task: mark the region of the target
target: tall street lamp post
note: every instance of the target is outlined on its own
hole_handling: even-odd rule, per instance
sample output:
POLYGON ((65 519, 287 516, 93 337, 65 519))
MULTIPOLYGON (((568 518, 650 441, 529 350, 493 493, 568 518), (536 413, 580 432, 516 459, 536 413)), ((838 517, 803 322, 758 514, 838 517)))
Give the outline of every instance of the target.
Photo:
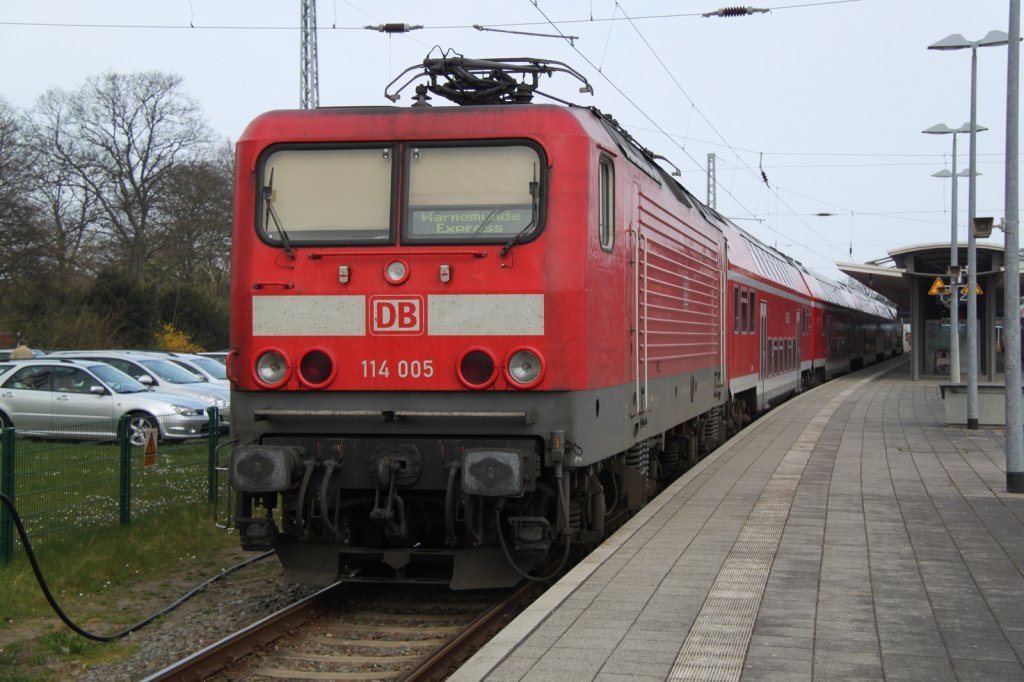
POLYGON ((1004 256, 1005 265, 1004 280, 1004 340, 1005 388, 1006 480, 1007 492, 1024 494, 1024 439, 1021 404, 1021 351, 1019 305, 1019 141, 1018 136, 1020 52, 1020 0, 1011 0, 1009 15, 1009 36, 1007 82, 1007 110, 1005 179, 1004 256))
POLYGON ((973 224, 975 219, 976 199, 975 185, 976 159, 976 109, 977 47, 1004 45, 1008 44, 1008 35, 1001 31, 991 31, 979 41, 969 41, 959 34, 953 34, 932 45, 927 49, 946 50, 971 49, 972 57, 971 68, 970 117, 969 137, 970 141, 969 161, 968 233, 968 265, 967 346, 968 359, 967 429, 978 429, 978 369, 976 248, 973 224))
MULTIPOLYGON (((943 170, 932 175, 936 177, 953 177, 951 206, 950 277, 950 383, 960 384, 959 332, 959 319, 958 228, 958 187, 957 178, 966 175, 966 171, 957 174, 957 151, 956 134, 970 131, 970 123, 965 123, 960 128, 954 129, 944 124, 937 124, 923 131, 922 133, 936 135, 951 134, 953 139, 952 152, 952 171, 943 170)), ((988 128, 979 127, 980 132, 988 128)))

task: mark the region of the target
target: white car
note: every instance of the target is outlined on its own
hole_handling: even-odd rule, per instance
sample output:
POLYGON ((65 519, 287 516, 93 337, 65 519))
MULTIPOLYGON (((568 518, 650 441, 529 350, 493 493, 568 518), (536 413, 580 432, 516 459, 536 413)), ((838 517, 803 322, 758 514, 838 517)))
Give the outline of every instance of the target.
POLYGON ((151 391, 134 379, 106 363, 83 360, 31 359, 10 362, 0 375, 0 425, 14 428, 27 435, 86 440, 115 438, 119 419, 126 414, 130 416, 129 439, 133 445, 144 445, 148 428, 157 428, 159 437, 166 440, 205 437, 209 432, 208 404, 201 400, 151 391))

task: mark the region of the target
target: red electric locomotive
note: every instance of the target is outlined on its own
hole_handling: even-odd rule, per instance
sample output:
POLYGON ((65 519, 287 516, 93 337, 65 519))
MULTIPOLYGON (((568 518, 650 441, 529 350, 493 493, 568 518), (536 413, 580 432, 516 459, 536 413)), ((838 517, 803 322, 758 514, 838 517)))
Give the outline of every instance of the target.
MULTIPOLYGON (((361 579, 443 580, 456 589, 510 585, 535 572, 546 557, 566 557, 572 544, 597 542, 616 513, 641 508, 663 480, 680 472, 741 425, 746 398, 732 401, 726 359, 727 335, 739 333, 730 311, 726 241, 737 229, 682 188, 610 118, 593 109, 527 103, 540 75, 562 72, 583 78, 556 61, 427 59, 414 106, 269 112, 252 122, 237 144, 232 293, 232 349, 227 363, 233 384, 230 483, 235 495, 234 519, 246 549, 275 548, 290 579, 326 584, 345 574, 361 579), (428 92, 477 106, 429 107, 428 92)), ((754 310, 770 293, 747 301, 748 337, 759 333, 754 310)), ((811 300, 805 284, 797 295, 805 309, 811 300)))

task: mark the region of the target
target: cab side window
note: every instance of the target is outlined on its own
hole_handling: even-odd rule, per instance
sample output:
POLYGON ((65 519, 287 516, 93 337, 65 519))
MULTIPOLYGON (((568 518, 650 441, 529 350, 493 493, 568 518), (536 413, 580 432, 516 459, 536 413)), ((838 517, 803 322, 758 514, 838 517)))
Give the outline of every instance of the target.
POLYGON ((598 213, 600 244, 604 251, 611 252, 614 246, 615 224, 615 189, 614 166, 611 158, 602 155, 599 162, 598 213))

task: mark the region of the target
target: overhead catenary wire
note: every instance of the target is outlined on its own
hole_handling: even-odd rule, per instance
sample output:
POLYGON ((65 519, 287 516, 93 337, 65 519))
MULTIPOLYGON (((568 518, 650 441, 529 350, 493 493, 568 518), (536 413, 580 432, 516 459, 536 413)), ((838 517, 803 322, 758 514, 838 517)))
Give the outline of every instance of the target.
MULTIPOLYGON (((611 79, 597 68, 593 61, 576 46, 570 43, 570 48, 574 51, 602 76, 616 91, 663 135, 683 152, 698 168, 702 167, 700 162, 687 150, 668 134, 660 124, 656 121, 611 79)), ((630 17, 616 1, 619 10, 637 33, 674 84, 692 105, 713 131, 732 149, 724 137, 704 114, 685 90, 630 17)), ((555 30, 564 35, 561 29, 548 16, 539 5, 538 0, 529 0, 534 7, 548 22, 555 30)), ((718 184, 728 194, 746 214, 753 217, 754 213, 728 189, 718 184)), ((832 261, 831 257, 809 248, 803 247, 810 253, 827 261, 832 261)), ((770 225, 762 223, 770 231, 789 240, 793 239, 770 225)), ((801 220, 805 227, 821 239, 828 242, 826 238, 819 234, 805 221, 801 220)), ((791 211, 795 212, 776 192, 777 199, 791 211)), ((833 244, 833 250, 838 250, 833 244)))
MULTIPOLYGON (((608 33, 608 39, 604 45, 607 53, 613 29, 616 22, 629 22, 636 28, 636 24, 645 21, 655 21, 692 18, 707 21, 701 17, 707 12, 673 12, 644 14, 631 17, 624 12, 620 13, 621 8, 616 1, 614 10, 609 17, 594 17, 592 2, 589 11, 583 13, 587 16, 556 20, 560 24, 576 24, 605 22, 609 24, 608 33)), ((143 26, 154 29, 169 28, 191 30, 213 30, 221 28, 227 30, 293 30, 294 26, 242 26, 216 25, 204 26, 200 20, 197 25, 195 12, 191 10, 185 25, 163 25, 151 24, 143 26)), ((476 26, 486 29, 508 27, 525 27, 541 25, 552 25, 552 20, 544 14, 544 20, 535 22, 513 22, 482 24, 454 23, 450 25, 424 26, 424 30, 449 30, 470 29, 476 26)), ((783 4, 764 8, 773 12, 777 12, 851 4, 864 1, 862 0, 833 0, 829 1, 783 4)), ((109 23, 99 24, 84 24, 36 22, 27 22, 37 25, 52 25, 94 27, 120 27, 129 28, 134 25, 109 23)), ((319 27, 321 32, 333 30, 367 30, 365 26, 338 26, 337 0, 335 0, 334 23, 329 27, 319 27)), ((822 200, 797 193, 780 184, 775 184, 775 190, 784 193, 786 197, 793 194, 824 203, 829 204, 822 200)), ((735 201, 740 209, 754 215, 732 192, 728 192, 730 197, 735 201)), ((365 15, 370 16, 355 3, 342 0, 344 4, 365 15)), ((790 167, 805 167, 795 164, 789 164, 782 166, 772 163, 767 170, 790 167)), ((775 152, 764 150, 765 155, 788 155, 799 154, 799 152, 775 152)), ((697 106, 691 102, 690 122, 694 114, 702 115, 697 106)), ((566 40, 570 38, 565 31, 559 29, 559 37, 566 40)), ((687 153, 688 157, 692 160, 698 169, 703 165, 687 153)), ((726 141, 725 146, 736 151, 751 151, 740 148, 734 148, 726 141)), ((685 139, 681 146, 675 142, 685 153, 688 143, 685 139)), ((600 73, 603 66, 604 56, 596 68, 600 73)), ((825 163, 815 166, 807 163, 806 167, 826 167, 825 163)), ((795 216, 804 215, 806 212, 791 211, 795 216)), ((424 44, 408 35, 402 35, 417 43, 424 44)), ((756 170, 751 168, 755 178, 759 176, 756 170)), ((737 154, 737 160, 746 160, 741 155, 737 154)), ((659 131, 662 135, 666 135, 665 131, 659 127, 659 131)), ((825 243, 829 241, 823 237, 818 235, 825 243)), ((685 126, 689 134, 690 123, 685 126)), ((21 23, 19 22, 0 22, 0 24, 9 23, 21 23)), ((813 231, 811 227, 805 223, 805 227, 813 231)), ((843 210, 849 211, 849 207, 842 207, 843 210)), ((822 253, 814 252, 819 256, 824 257, 822 253)), ((874 213, 860 211, 857 213, 874 213)), ((841 164, 853 166, 855 164, 841 164)), ((768 226, 774 231, 774 227, 768 226)), ((635 106, 634 102, 629 103, 635 106)), ((190 0, 190 10, 192 9, 190 0)), ((785 215, 785 212, 779 214, 785 215)))
MULTIPOLYGON (((724 136, 703 112, 682 86, 667 65, 626 12, 620 7, 618 8, 672 82, 707 124, 712 131, 721 139, 727 148, 735 153, 737 160, 742 158, 724 136)), ((776 188, 771 188, 762 168, 760 176, 744 162, 745 166, 752 176, 761 180, 775 193, 778 201, 791 211, 793 210, 778 193, 776 188)), ((681 144, 669 137, 670 141, 681 149, 694 163, 698 168, 702 168, 701 164, 681 144)), ((753 214, 730 190, 723 188, 749 216, 753 214)), ((801 221, 807 229, 823 240, 828 241, 825 237, 816 232, 810 225, 801 219, 801 221)), ((808 252, 829 261, 832 258, 807 247, 808 252)), ((768 229, 780 236, 786 236, 770 225, 762 223, 768 229)), ((666 132, 645 113, 645 117, 652 122, 664 136, 666 132)), ((638 106, 630 101, 633 106, 638 106)), ((832 250, 836 250, 834 245, 832 250)))
MULTIPOLYGON (((188 24, 158 24, 102 23, 46 21, 12 21, 0 20, 0 25, 33 27, 121 29, 213 30, 237 31, 242 30, 265 31, 281 30, 294 31, 300 27, 292 25, 228 25, 224 24, 196 25, 192 11, 188 24)), ((772 7, 766 8, 771 11, 813 8, 823 6, 861 2, 865 0, 825 0, 820 2, 804 3, 772 7)), ((655 14, 633 17, 639 21, 651 21, 680 18, 702 18, 702 12, 684 12, 680 13, 655 14)), ((584 18, 557 20, 561 24, 593 23, 623 21, 622 18, 609 17, 605 18, 593 17, 592 12, 590 17, 584 18)), ((351 31, 366 30, 362 25, 337 26, 337 9, 335 5, 335 20, 331 27, 320 27, 321 31, 351 31)), ((551 22, 523 22, 499 23, 483 25, 488 28, 500 28, 545 25, 551 22)), ((473 24, 425 26, 433 30, 454 30, 476 28, 473 24)), ((346 2, 350 6, 355 7, 352 3, 346 2)))

